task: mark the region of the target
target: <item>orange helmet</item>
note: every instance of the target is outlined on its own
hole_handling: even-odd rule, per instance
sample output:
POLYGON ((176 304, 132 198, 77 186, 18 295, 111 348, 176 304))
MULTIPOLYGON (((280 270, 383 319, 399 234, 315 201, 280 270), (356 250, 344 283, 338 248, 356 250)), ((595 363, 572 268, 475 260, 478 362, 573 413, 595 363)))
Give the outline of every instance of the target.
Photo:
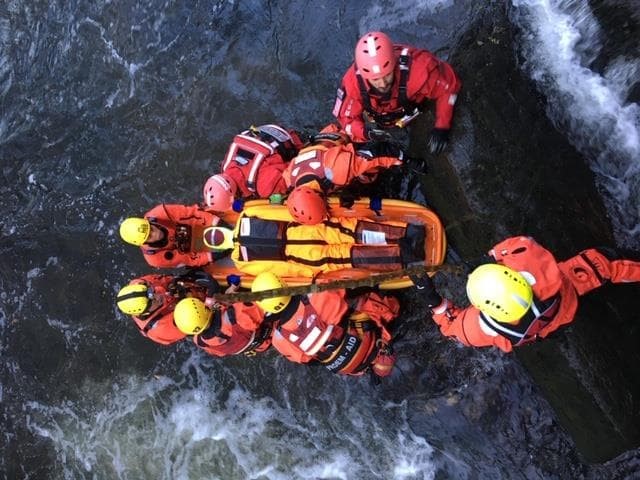
POLYGON ((396 57, 391 39, 385 34, 381 32, 374 31, 366 34, 358 40, 355 50, 355 62, 358 70, 364 79, 375 79, 383 77, 394 71, 396 63, 396 57))
POLYGON ((237 188, 235 183, 227 174, 216 174, 208 178, 203 190, 204 200, 206 205, 218 211, 229 211, 232 207, 237 188))
POLYGON ((311 225, 321 223, 327 216, 327 206, 323 195, 319 192, 307 186, 303 185, 295 188, 288 197, 287 202, 287 206, 290 214, 298 223, 311 225))

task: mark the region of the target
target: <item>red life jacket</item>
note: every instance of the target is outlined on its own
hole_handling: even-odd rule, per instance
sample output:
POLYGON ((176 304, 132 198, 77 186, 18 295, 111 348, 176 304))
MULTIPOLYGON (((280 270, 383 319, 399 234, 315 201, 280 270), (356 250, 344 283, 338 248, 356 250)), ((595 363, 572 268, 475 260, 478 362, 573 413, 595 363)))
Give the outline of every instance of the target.
POLYGON ((283 128, 272 124, 251 128, 236 135, 227 152, 222 168, 222 173, 233 167, 241 169, 246 180, 245 184, 250 193, 256 193, 257 178, 261 164, 265 159, 277 154, 286 162, 292 159, 297 153, 301 141, 283 128))

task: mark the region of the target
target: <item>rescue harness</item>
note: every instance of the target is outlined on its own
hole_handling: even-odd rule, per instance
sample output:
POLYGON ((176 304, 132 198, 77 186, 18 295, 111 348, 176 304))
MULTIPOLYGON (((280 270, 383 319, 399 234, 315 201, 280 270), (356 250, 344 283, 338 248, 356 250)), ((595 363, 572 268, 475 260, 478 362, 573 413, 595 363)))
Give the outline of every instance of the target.
POLYGON ((560 303, 560 296, 556 295, 546 300, 542 301, 534 297, 531 307, 517 325, 512 325, 499 322, 482 312, 480 312, 480 320, 482 324, 510 341, 513 346, 518 346, 535 340, 539 332, 551 322, 559 309, 560 303))
POLYGON ((380 113, 373 109, 371 101, 371 97, 365 81, 357 70, 356 76, 364 109, 369 116, 378 125, 384 127, 390 127, 395 125, 397 121, 406 116, 414 115, 419 108, 419 104, 409 101, 407 93, 407 85, 411 64, 411 58, 408 48, 403 48, 398 61, 400 73, 398 91, 398 102, 400 107, 394 111, 385 113, 380 113))

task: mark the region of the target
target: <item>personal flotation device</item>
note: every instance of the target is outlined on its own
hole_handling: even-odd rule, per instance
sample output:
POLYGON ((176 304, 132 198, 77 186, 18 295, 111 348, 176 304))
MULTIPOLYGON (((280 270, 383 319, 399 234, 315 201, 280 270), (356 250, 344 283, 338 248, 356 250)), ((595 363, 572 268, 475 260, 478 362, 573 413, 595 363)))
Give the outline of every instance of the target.
POLYGON ((253 268, 265 269, 264 265, 256 262, 269 262, 272 268, 290 268, 292 272, 301 268, 316 272, 354 267, 385 271, 401 269, 412 262, 424 262, 425 231, 423 226, 390 221, 381 223, 353 218, 334 218, 317 225, 303 225, 284 220, 258 218, 245 215, 240 218, 235 240, 237 245, 231 255, 239 270, 248 271, 253 268))
POLYGON ((301 150, 284 172, 285 180, 288 185, 295 187, 309 182, 316 181, 325 193, 329 193, 336 187, 343 187, 348 185, 356 179, 363 183, 368 183, 376 177, 377 170, 382 167, 391 166, 388 158, 364 159, 358 155, 353 144, 343 145, 329 146, 323 145, 312 145, 301 150), (370 171, 356 177, 353 171, 360 171, 359 161, 364 163, 370 171))
POLYGON ((159 228, 164 233, 164 238, 156 242, 143 244, 140 248, 147 262, 152 266, 159 268, 167 268, 183 266, 200 266, 212 262, 211 254, 202 241, 202 235, 205 228, 219 224, 219 217, 197 205, 162 204, 155 207, 145 214, 144 218, 159 228))
POLYGON ((364 315, 355 313, 346 319, 347 326, 344 335, 340 338, 332 339, 316 357, 316 360, 331 372, 346 375, 361 375, 372 363, 376 357, 381 345, 378 341, 380 337, 378 327, 364 315))
MULTIPOLYGON (((368 88, 366 82, 357 69, 356 72, 356 77, 362 101, 363 109, 376 124, 387 127, 393 126, 395 122, 406 116, 414 115, 419 107, 419 105, 409 100, 407 94, 407 84, 410 72, 412 58, 408 47, 401 47, 394 44, 394 49, 400 49, 400 53, 398 57, 399 78, 398 85, 398 106, 394 111, 383 113, 378 112, 373 108, 368 88)), ((391 95, 393 89, 387 94, 391 95)))
POLYGON ((273 345, 289 360, 300 363, 307 363, 313 360, 317 361, 334 373, 357 375, 364 371, 374 359, 377 352, 376 340, 379 336, 379 330, 374 322, 369 321, 367 316, 360 314, 350 315, 350 310, 344 298, 328 300, 325 295, 312 294, 307 296, 294 296, 283 312, 274 317, 273 345))
POLYGON ((285 162, 290 161, 297 153, 300 140, 293 137, 291 133, 277 125, 269 124, 250 128, 235 136, 227 152, 222 168, 223 173, 232 167, 240 168, 246 180, 246 188, 252 193, 256 193, 258 172, 264 160, 275 154, 280 155, 285 162))
POLYGON ((518 346, 535 341, 542 330, 549 325, 554 318, 560 307, 561 298, 557 295, 545 301, 542 301, 534 297, 531 307, 517 325, 508 324, 499 322, 483 312, 481 310, 479 314, 480 321, 485 327, 506 338, 511 342, 512 346, 518 346))
POLYGON ((325 145, 313 145, 302 149, 295 158, 293 158, 289 169, 285 171, 290 175, 286 178, 287 184, 293 187, 316 180, 324 192, 328 192, 332 188, 331 180, 327 178, 324 163, 324 157, 328 149, 325 145))
MULTIPOLYGON (((285 314, 279 315, 275 322, 277 326, 274 335, 283 337, 290 347, 296 351, 291 353, 291 358, 295 361, 303 361, 308 358, 313 358, 333 337, 342 337, 345 328, 340 324, 329 323, 325 320, 328 316, 323 310, 323 305, 315 301, 313 305, 308 296, 294 296, 285 309, 285 314)), ((345 301, 338 318, 342 318, 348 311, 348 306, 345 301)))

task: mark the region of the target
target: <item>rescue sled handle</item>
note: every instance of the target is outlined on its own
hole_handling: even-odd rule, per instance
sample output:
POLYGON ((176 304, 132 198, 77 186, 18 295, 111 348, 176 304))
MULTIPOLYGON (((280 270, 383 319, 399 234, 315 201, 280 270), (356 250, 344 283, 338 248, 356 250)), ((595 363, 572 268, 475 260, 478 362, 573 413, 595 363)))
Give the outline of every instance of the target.
POLYGON ((367 277, 359 279, 355 279, 333 280, 325 282, 319 279, 320 283, 314 283, 306 285, 286 287, 258 292, 239 292, 226 294, 222 293, 213 295, 214 300, 221 303, 253 302, 273 297, 282 296, 302 295, 307 294, 336 289, 346 289, 362 287, 374 287, 383 282, 391 280, 414 275, 420 277, 425 275, 430 272, 444 271, 459 274, 465 271, 464 267, 456 265, 443 264, 441 265, 432 265, 428 266, 422 265, 412 266, 404 269, 388 272, 373 274, 367 277))

